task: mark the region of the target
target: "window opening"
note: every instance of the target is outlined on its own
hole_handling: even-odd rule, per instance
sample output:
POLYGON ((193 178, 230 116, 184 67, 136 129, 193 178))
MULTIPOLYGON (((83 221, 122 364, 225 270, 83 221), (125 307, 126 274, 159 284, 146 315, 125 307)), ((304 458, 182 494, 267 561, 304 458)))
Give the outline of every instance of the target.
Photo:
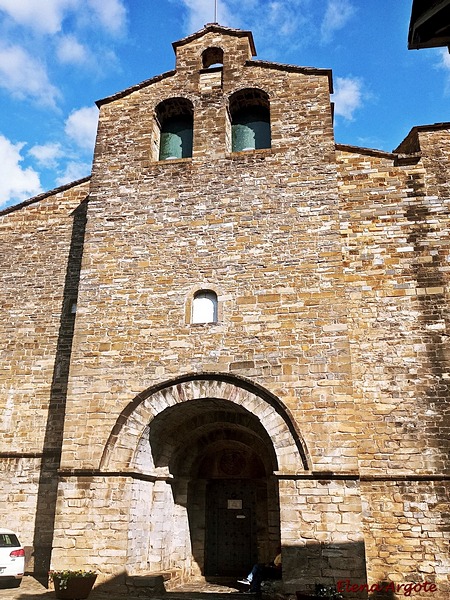
POLYGON ((218 301, 217 294, 211 290, 201 290, 196 292, 193 299, 192 310, 192 323, 215 323, 218 319, 218 301))
POLYGON ((218 47, 210 47, 205 50, 202 54, 202 68, 206 69, 218 67, 223 67, 223 58, 224 54, 222 49, 218 47))
POLYGON ((160 124, 159 160, 166 160, 192 157, 193 135, 193 111, 191 102, 183 98, 178 98, 165 101, 159 105, 156 110, 156 115, 160 124))
POLYGON ((20 547, 20 544, 16 535, 7 533, 3 533, 1 534, 0 535, 0 547, 4 548, 9 547, 20 547))
POLYGON ((230 98, 230 109, 232 132, 232 151, 235 152, 267 148, 271 148, 270 112, 268 95, 261 90, 253 89, 239 91, 230 98))

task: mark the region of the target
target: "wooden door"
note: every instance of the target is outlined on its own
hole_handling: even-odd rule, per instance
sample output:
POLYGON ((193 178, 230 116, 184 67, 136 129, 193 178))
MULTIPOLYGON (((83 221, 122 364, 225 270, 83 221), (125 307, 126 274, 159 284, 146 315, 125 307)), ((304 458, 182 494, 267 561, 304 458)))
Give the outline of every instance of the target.
POLYGON ((245 576, 257 559, 256 520, 256 489, 253 480, 213 480, 207 485, 206 512, 205 575, 224 576, 245 576))

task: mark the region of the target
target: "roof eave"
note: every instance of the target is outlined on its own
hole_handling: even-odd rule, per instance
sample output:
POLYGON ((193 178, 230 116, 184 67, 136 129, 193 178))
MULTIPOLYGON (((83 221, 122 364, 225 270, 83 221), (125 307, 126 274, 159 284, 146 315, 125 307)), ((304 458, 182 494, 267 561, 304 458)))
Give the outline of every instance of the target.
POLYGON ((450 0, 435 0, 432 2, 429 0, 413 0, 408 35, 408 49, 422 49, 440 47, 450 47, 450 0))
POLYGON ((37 203, 53 195, 59 194, 64 192, 72 188, 87 182, 91 180, 91 176, 88 176, 63 185, 30 198, 15 205, 9 206, 0 211, 0 216, 3 216, 21 209, 33 204, 37 203))
POLYGON ((237 37, 248 37, 249 42, 253 57, 257 55, 252 32, 247 30, 236 29, 225 27, 216 23, 208 23, 200 30, 186 37, 172 43, 175 54, 177 48, 195 40, 209 32, 223 33, 229 35, 237 37))
POLYGON ((330 94, 333 94, 333 88, 332 69, 308 67, 303 67, 294 65, 258 60, 247 60, 244 66, 255 66, 291 72, 301 73, 307 75, 316 75, 328 77, 330 94))
POLYGON ((104 105, 115 101, 142 89, 146 87, 164 79, 172 76, 176 74, 176 70, 172 70, 153 77, 149 79, 143 81, 135 85, 125 89, 112 95, 96 101, 95 103, 97 106, 99 108, 104 105))

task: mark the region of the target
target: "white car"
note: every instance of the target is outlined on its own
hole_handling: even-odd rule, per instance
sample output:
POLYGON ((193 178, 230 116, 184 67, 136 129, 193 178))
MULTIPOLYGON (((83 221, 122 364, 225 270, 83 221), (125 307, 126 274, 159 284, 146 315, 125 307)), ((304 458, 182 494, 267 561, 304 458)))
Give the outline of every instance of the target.
POLYGON ((9 583, 13 587, 19 587, 24 574, 25 560, 25 554, 24 549, 20 543, 17 536, 13 531, 4 528, 0 528, 0 587, 3 583, 9 583))

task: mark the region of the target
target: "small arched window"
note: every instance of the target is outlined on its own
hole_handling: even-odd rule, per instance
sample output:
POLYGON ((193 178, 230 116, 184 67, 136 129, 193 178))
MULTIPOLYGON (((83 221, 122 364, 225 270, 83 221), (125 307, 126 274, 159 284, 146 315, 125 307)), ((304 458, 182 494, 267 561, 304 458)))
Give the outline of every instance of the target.
POLYGON ((231 120, 232 136, 232 151, 235 152, 267 148, 271 148, 270 110, 269 97, 264 91, 257 89, 245 89, 237 92, 231 96, 229 104, 231 120))
POLYGON ((194 295, 192 303, 192 323, 215 323, 218 319, 218 301, 217 294, 211 290, 199 290, 194 295))
POLYGON ((191 102, 184 98, 172 98, 159 104, 156 109, 156 116, 160 126, 159 160, 166 160, 192 157, 193 135, 193 107, 191 102))
POLYGON ((223 66, 223 58, 224 54, 222 49, 218 47, 210 47, 205 50, 202 54, 202 68, 207 69, 215 67, 219 67, 223 66))

